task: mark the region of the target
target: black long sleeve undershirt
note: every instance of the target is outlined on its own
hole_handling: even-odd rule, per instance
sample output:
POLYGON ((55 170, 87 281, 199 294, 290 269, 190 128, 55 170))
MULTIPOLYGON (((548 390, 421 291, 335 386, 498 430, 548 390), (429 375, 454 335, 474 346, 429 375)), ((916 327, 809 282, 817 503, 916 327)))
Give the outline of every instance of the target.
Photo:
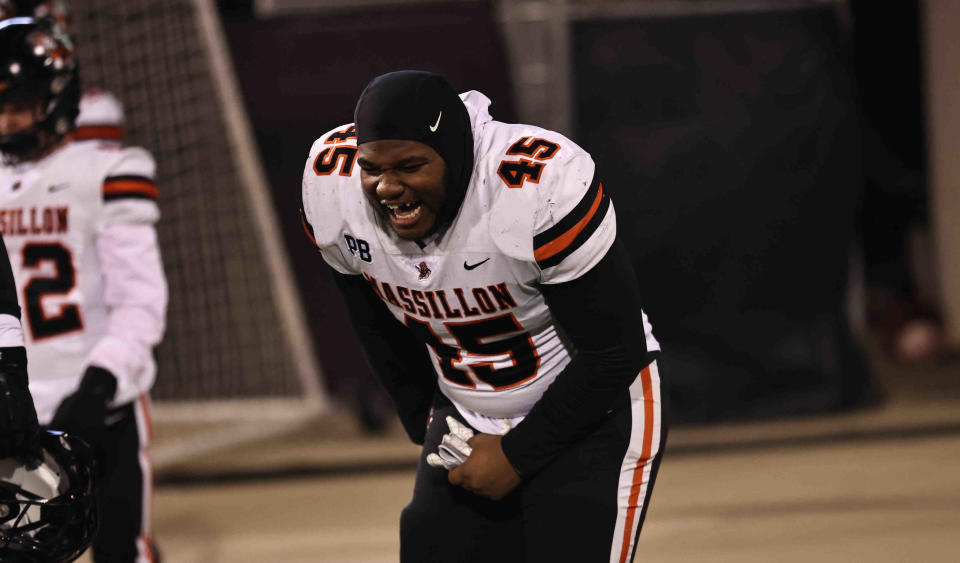
MULTIPOLYGON (((551 312, 576 350, 574 358, 549 387, 524 420, 503 437, 503 449, 511 463, 525 477, 531 476, 551 461, 563 450, 581 439, 597 426, 620 393, 625 392, 637 375, 653 358, 647 351, 641 315, 641 302, 636 278, 625 247, 617 240, 601 261, 586 274, 571 282, 541 286, 551 312)), ((412 441, 422 445, 429 410, 436 390, 436 375, 423 343, 393 317, 362 276, 340 274, 333 271, 334 278, 346 301, 352 322, 370 365, 395 402, 402 422, 412 441)))
POLYGON ((345 300, 351 320, 368 362, 374 373, 382 383, 395 403, 402 423, 410 439, 417 444, 423 443, 428 418, 433 398, 437 388, 435 372, 424 345, 388 311, 385 304, 376 296, 363 276, 341 274, 331 269, 335 281, 345 300))
POLYGON ((619 395, 627 390, 641 370, 653 360, 653 354, 647 352, 642 320, 639 287, 627 251, 618 238, 602 260, 586 274, 575 280, 565 283, 540 286, 551 312, 575 348, 574 358, 547 389, 522 422, 503 437, 502 444, 505 455, 523 477, 531 476, 548 464, 560 453, 596 428, 619 395))

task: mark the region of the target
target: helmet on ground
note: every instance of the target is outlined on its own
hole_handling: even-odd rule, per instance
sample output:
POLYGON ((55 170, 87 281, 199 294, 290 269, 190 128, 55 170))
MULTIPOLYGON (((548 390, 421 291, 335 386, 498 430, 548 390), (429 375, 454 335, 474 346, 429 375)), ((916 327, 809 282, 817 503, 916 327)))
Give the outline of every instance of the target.
POLYGON ((90 448, 80 439, 62 432, 46 431, 39 434, 39 459, 28 463, 15 458, 0 459, 0 561, 15 563, 55 563, 72 561, 80 556, 90 544, 98 525, 98 515, 93 480, 93 458, 90 448))

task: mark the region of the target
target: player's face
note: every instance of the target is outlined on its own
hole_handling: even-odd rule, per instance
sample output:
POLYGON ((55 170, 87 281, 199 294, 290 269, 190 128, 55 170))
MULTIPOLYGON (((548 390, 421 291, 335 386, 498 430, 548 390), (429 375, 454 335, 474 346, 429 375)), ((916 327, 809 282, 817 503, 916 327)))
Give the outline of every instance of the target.
POLYGON ((372 203, 389 221, 392 227, 399 236, 406 239, 420 239, 429 234, 434 228, 446 197, 446 163, 434 149, 423 143, 407 140, 379 140, 364 143, 358 146, 358 163, 361 168, 361 181, 364 192, 372 203))
POLYGON ((33 100, 10 100, 0 103, 0 135, 7 135, 17 133, 23 131, 32 127, 39 118, 41 113, 41 102, 33 100))

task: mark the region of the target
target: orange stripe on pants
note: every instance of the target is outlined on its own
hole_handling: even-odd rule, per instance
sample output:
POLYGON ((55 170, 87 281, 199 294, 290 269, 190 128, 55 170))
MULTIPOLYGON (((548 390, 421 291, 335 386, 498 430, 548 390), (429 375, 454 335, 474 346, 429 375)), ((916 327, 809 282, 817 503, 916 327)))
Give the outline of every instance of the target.
MULTIPOLYGON (((138 401, 140 408, 144 434, 141 438, 147 440, 140 443, 139 458, 142 474, 142 501, 143 505, 141 519, 141 534, 138 540, 141 545, 138 550, 148 563, 156 563, 156 557, 150 537, 150 532, 152 517, 153 475, 152 461, 149 449, 149 444, 152 440, 152 421, 150 413, 150 398, 145 392, 139 396, 138 401)), ((139 556, 137 560, 143 560, 139 556)))
POLYGON ((630 546, 633 535, 633 524, 636 514, 640 492, 644 485, 643 477, 645 468, 650 459, 652 445, 654 421, 652 388, 650 370, 649 366, 641 370, 641 383, 643 390, 644 414, 644 430, 641 454, 634 469, 632 483, 623 535, 620 559, 620 563, 627 563, 630 552, 630 546))

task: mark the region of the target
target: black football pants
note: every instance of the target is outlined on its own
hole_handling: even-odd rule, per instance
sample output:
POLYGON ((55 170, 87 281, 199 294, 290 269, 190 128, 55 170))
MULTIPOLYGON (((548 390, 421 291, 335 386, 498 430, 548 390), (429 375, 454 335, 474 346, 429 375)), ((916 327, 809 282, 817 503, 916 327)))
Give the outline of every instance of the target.
POLYGON ((451 416, 466 424, 453 405, 439 398, 428 428, 415 482, 413 499, 401 514, 401 562, 406 563, 521 563, 566 561, 594 563, 608 561, 623 563, 632 561, 666 440, 666 427, 660 394, 658 367, 656 361, 641 372, 627 394, 622 397, 602 425, 500 501, 489 500, 447 483, 447 470, 428 466, 425 455, 435 452, 447 428, 446 417, 451 416))
POLYGON ((149 533, 149 517, 152 492, 152 472, 148 450, 150 429, 149 403, 146 396, 108 412, 106 429, 93 445, 97 464, 97 494, 100 516, 100 525, 92 547, 95 563, 153 563, 157 560, 149 533))

